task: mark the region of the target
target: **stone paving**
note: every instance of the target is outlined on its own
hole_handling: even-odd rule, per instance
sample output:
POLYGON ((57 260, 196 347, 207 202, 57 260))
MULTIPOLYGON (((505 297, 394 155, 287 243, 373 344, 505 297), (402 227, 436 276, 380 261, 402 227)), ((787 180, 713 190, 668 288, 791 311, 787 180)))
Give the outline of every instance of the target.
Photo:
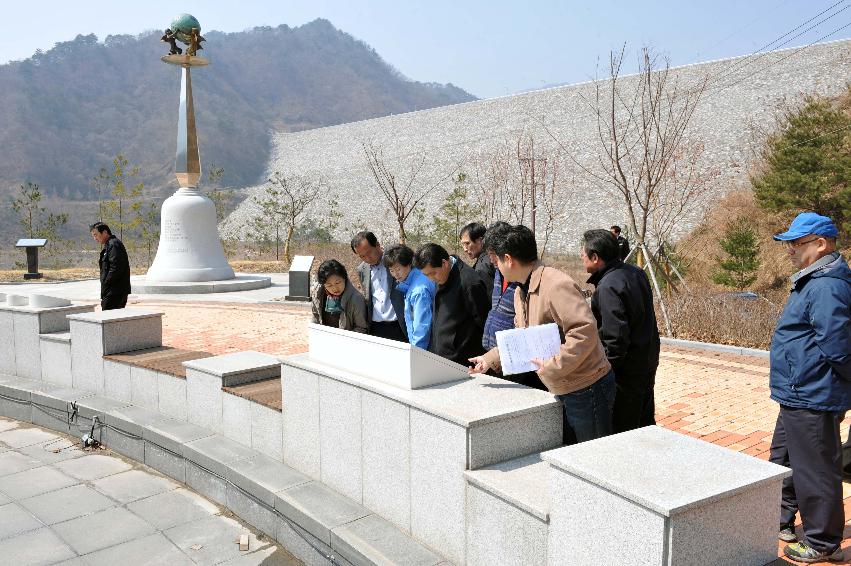
POLYGON ((183 486, 147 467, 120 457, 108 450, 85 451, 79 448, 79 440, 13 420, 0 418, 0 563, 18 566, 60 563, 66 565, 162 564, 171 566, 199 564, 293 566, 300 563, 278 545, 256 533, 213 503, 183 486), (241 534, 249 535, 249 551, 240 551, 236 542, 241 534))

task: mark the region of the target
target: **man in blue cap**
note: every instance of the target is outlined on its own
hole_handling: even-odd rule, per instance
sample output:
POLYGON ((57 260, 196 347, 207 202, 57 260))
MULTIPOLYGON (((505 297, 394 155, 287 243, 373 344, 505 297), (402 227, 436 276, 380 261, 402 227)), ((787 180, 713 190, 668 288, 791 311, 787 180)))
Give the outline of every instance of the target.
POLYGON ((809 563, 843 558, 840 546, 843 537, 844 517, 842 494, 842 469, 839 425, 847 409, 851 408, 851 270, 836 248, 837 230, 830 218, 809 212, 797 215, 787 232, 776 235, 774 239, 785 243, 791 261, 799 271, 791 277, 792 289, 772 339, 770 355, 770 396, 781 405, 771 445, 770 461, 792 469, 792 476, 784 480, 782 493, 780 539, 791 543, 784 548, 785 555, 792 560, 809 563), (795 514, 800 511, 804 535, 798 543, 794 527, 795 514))

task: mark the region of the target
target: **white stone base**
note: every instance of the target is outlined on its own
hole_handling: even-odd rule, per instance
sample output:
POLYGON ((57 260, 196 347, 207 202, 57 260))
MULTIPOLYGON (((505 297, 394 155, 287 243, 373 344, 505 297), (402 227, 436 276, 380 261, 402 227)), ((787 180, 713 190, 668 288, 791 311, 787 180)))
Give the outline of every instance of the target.
POLYGON ((244 291, 271 287, 271 278, 255 275, 237 274, 233 279, 197 282, 192 281, 178 282, 148 281, 147 276, 137 276, 131 277, 132 294, 202 294, 244 291))

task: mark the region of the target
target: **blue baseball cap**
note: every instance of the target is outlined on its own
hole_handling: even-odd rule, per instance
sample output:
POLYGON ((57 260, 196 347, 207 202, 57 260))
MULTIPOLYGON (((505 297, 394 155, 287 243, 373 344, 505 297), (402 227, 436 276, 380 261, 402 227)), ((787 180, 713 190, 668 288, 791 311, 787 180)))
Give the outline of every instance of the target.
POLYGON ((790 241, 798 239, 808 235, 816 235, 829 238, 834 238, 838 237, 838 230, 830 218, 813 212, 805 212, 799 214, 792 222, 788 230, 773 237, 776 241, 790 241))

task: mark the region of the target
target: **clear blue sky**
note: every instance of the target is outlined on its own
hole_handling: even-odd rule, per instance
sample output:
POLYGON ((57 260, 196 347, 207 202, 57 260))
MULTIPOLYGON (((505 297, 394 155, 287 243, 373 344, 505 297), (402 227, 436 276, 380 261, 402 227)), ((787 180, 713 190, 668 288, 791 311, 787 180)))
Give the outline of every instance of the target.
MULTIPOLYGON (((581 82, 593 77, 598 59, 605 61, 609 51, 625 43, 634 51, 647 44, 668 55, 677 65, 752 53, 840 0, 769 0, 661 1, 455 0, 403 1, 373 0, 315 0, 310 2, 243 0, 239 2, 147 0, 143 2, 40 0, 36 2, 3 1, 0 23, 0 63, 30 57, 37 48, 47 50, 57 42, 73 39, 77 34, 95 33, 102 41, 108 34, 134 34, 153 29, 163 29, 178 12, 190 12, 198 18, 204 30, 238 31, 257 26, 300 25, 320 16, 372 46, 388 62, 410 78, 422 81, 451 82, 484 99, 551 84, 581 82)), ((808 44, 851 21, 851 0, 844 0, 826 16, 843 9, 831 19, 790 42, 786 47, 808 44)), ((833 40, 851 37, 851 25, 826 39, 833 40)))

